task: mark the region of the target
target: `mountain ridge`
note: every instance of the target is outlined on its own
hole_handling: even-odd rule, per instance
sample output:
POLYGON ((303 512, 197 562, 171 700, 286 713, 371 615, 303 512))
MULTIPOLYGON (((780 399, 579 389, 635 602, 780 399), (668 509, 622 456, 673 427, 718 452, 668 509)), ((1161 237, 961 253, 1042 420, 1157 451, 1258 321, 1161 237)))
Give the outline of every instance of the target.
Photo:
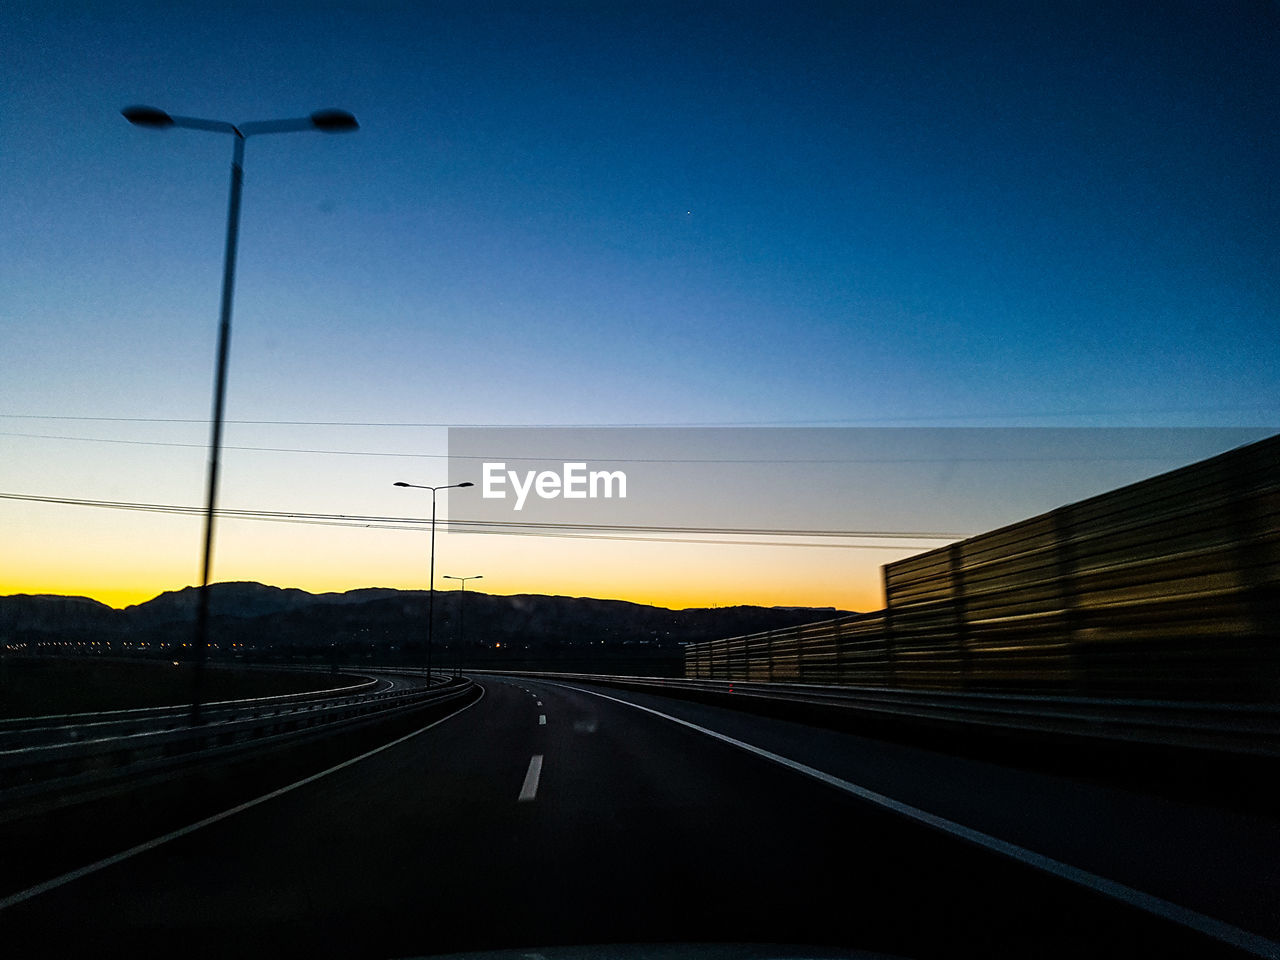
MULTIPOLYGON (((739 606, 673 609, 624 600, 539 594, 498 595, 476 590, 435 591, 434 645, 490 651, 516 649, 537 652, 591 649, 608 651, 618 648, 674 651, 688 643, 752 633, 834 618, 848 611, 818 608, 739 606)), ((288 652, 292 655, 313 655, 320 650, 343 650, 364 656, 405 655, 424 646, 430 591, 372 587, 318 594, 247 581, 210 584, 209 640, 224 649, 288 652)), ((0 597, 0 643, 11 647, 54 642, 73 645, 118 640, 126 647, 162 648, 189 642, 200 589, 186 587, 119 610, 88 598, 53 595, 16 595, 0 597)))

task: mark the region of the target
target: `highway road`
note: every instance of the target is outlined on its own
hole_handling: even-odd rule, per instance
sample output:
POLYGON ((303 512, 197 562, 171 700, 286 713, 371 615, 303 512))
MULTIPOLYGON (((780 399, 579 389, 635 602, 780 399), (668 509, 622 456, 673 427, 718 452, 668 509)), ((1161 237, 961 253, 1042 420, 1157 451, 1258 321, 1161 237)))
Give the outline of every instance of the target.
POLYGON ((135 955, 399 957, 484 949, 653 941, 838 945, 906 957, 1005 956, 1274 956, 1280 936, 1280 825, 1259 815, 1210 809, 1062 777, 1032 773, 653 695, 516 677, 483 677, 484 697, 452 716, 284 792, 43 890, 0 900, 0 943, 21 945, 21 957, 131 951, 135 955))

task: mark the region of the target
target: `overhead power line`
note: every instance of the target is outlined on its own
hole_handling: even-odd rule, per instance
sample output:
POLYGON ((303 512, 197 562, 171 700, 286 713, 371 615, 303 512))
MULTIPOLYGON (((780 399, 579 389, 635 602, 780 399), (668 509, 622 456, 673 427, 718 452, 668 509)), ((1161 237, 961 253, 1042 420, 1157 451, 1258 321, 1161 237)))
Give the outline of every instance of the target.
MULTIPOLYGON (((884 424, 1025 419, 1034 420, 1108 416, 1113 417, 1153 415, 1217 413, 1264 413, 1274 416, 1277 410, 1275 405, 1256 404, 1249 405, 1065 411, 870 417, 847 417, 796 419, 724 421, 668 421, 589 423, 467 423, 420 421, 294 420, 228 419, 224 423, 241 425, 406 428, 548 428, 728 427, 884 424)), ((0 413, 0 419, 138 423, 208 424, 208 418, 94 416, 0 413)))
MULTIPOLYGON (((441 453, 411 453, 396 451, 369 451, 223 444, 221 449, 254 452, 445 460, 465 460, 489 462, 573 462, 591 460, 607 464, 637 463, 654 464, 794 464, 798 465, 847 464, 918 464, 1070 462, 1181 462, 1179 456, 1172 454, 1149 456, 1055 456, 967 457, 956 456, 910 457, 764 458, 722 458, 618 457, 595 454, 516 456, 506 454, 468 455, 441 453)), ((0 431, 0 436, 18 438, 207 450, 207 443, 52 435, 0 431)))
MULTIPOLYGON (((673 542, 735 545, 814 546, 868 549, 914 549, 912 544, 865 544, 829 541, 878 540, 950 541, 961 539, 970 534, 941 532, 858 530, 821 530, 774 528, 734 528, 623 524, 603 524, 451 519, 443 522, 444 528, 480 534, 563 537, 641 542, 673 542), (804 538, 814 538, 828 542, 795 542, 804 538), (768 537, 772 540, 742 539, 748 537, 768 537)), ((410 517, 314 513, 310 512, 220 508, 215 512, 222 518, 397 530, 422 530, 429 520, 410 517)), ((0 493, 0 499, 176 515, 202 515, 203 508, 194 506, 0 493)))

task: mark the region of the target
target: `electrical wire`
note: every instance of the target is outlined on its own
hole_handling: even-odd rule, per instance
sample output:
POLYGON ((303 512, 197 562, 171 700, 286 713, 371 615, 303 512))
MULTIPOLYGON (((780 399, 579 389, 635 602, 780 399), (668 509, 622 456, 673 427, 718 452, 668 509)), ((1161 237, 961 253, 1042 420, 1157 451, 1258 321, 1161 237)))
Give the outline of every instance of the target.
MULTIPOLYGON (((899 550, 924 549, 912 544, 796 543, 796 539, 948 541, 962 539, 969 534, 913 531, 846 531, 791 529, 735 528, 450 519, 438 522, 447 531, 496 535, 538 536, 642 542, 698 543, 727 545, 806 546, 899 550), (774 537, 770 540, 723 539, 727 537, 774 537)), ((407 517, 369 516, 228 508, 220 508, 214 512, 220 518, 268 521, 393 530, 422 530, 430 520, 407 517)), ((204 515, 204 507, 1 493, 0 499, 8 500, 192 516, 204 515)))
MULTIPOLYGON (((1001 414, 956 414, 901 417, 876 417, 730 421, 574 423, 539 424, 523 423, 461 423, 418 421, 345 421, 229 419, 226 424, 257 425, 368 427, 389 428, 547 428, 728 427, 880 424, 1023 419, 1057 419, 1071 417, 1125 416, 1214 413, 1274 413, 1276 407, 1264 405, 1207 407, 1175 407, 1123 410, 1096 410, 1001 414)), ((208 418, 122 417, 0 413, 0 419, 16 419, 95 422, 208 424, 208 418)))
MULTIPOLYGON (((589 459, 608 464, 632 463, 653 464, 795 464, 799 465, 846 464, 918 464, 1069 462, 1182 462, 1176 455, 1150 456, 981 457, 936 457, 806 458, 658 458, 586 456, 529 456, 420 453, 256 446, 223 444, 221 449, 254 452, 445 460, 463 460, 489 462, 577 462, 589 459)), ((209 444, 177 441, 155 441, 37 434, 0 431, 0 436, 17 438, 195 449, 207 449, 209 444)))

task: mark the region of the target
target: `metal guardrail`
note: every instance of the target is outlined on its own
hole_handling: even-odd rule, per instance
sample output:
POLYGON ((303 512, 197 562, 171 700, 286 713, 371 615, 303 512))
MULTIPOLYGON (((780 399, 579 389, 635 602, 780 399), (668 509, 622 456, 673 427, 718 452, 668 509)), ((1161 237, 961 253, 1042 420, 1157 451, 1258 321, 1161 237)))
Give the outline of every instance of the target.
MULTIPOLYGON (((101 711, 8 718, 0 720, 0 754, 9 749, 88 739, 101 739, 176 727, 189 723, 191 708, 189 704, 169 705, 101 711)), ((303 705, 346 695, 350 696, 371 692, 381 681, 371 678, 364 678, 357 682, 327 689, 206 703, 201 706, 207 722, 221 722, 247 710, 254 711, 273 706, 303 705)))
POLYGON ((616 676, 538 672, 468 671, 598 683, 678 697, 709 699, 730 705, 769 702, 850 717, 862 715, 889 719, 988 728, 1047 737, 1082 738, 1263 757, 1280 758, 1280 705, 1095 698, 936 690, 930 691, 860 687, 616 676))
POLYGON ((0 800, 16 801, 52 788, 77 786, 142 768, 151 769, 167 763, 191 761, 218 752, 339 725, 381 714, 388 714, 466 695, 472 684, 465 681, 427 687, 372 692, 298 702, 272 703, 273 697, 244 702, 235 709, 199 725, 156 727, 154 717, 150 728, 111 735, 42 743, 0 750, 0 800))

